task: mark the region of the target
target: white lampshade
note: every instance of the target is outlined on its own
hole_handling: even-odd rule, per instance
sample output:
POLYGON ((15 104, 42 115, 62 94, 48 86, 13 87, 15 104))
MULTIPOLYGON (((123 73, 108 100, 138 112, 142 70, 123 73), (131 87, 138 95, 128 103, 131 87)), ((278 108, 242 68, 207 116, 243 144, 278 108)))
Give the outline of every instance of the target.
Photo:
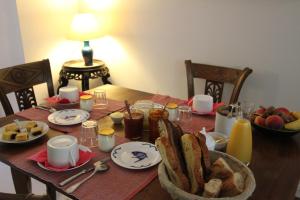
POLYGON ((68 37, 69 39, 76 40, 86 41, 88 40, 97 38, 101 36, 100 26, 99 23, 94 15, 90 13, 80 13, 76 15, 75 15, 71 24, 71 25, 68 37))

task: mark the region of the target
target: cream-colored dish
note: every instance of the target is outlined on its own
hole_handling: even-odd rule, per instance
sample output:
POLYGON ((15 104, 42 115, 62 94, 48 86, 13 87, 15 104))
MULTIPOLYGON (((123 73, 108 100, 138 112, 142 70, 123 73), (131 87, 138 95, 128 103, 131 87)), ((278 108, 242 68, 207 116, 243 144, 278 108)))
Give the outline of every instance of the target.
POLYGON ((120 112, 115 112, 113 113, 112 114, 111 112, 110 117, 114 123, 114 124, 118 124, 122 123, 122 121, 124 117, 124 113, 120 112))

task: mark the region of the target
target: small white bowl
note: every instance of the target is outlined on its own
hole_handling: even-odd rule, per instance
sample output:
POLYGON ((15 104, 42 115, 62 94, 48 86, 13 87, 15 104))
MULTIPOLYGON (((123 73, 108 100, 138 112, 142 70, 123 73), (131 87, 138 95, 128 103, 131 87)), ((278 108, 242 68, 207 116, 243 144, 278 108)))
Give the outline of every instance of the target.
POLYGON ((216 143, 215 145, 215 149, 217 150, 221 150, 225 148, 227 144, 228 140, 228 136, 225 135, 221 133, 217 132, 208 132, 207 134, 212 136, 216 143))
POLYGON ((122 123, 122 121, 124 117, 124 113, 120 112, 117 111, 117 112, 112 113, 109 115, 112 120, 114 123, 114 124, 118 124, 122 123))

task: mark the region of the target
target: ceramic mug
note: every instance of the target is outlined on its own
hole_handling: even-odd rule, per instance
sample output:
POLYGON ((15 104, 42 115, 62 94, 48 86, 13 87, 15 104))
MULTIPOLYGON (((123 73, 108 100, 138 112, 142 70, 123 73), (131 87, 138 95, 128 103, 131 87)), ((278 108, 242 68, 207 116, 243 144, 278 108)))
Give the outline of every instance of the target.
POLYGON ((62 136, 57 136, 50 139, 47 143, 47 155, 49 164, 50 164, 55 167, 57 167, 76 166, 76 164, 79 159, 79 150, 77 138, 73 136, 67 135, 60 135, 62 136))
POLYGON ((67 99, 71 102, 77 102, 79 98, 79 94, 78 89, 76 86, 68 86, 64 87, 61 87, 59 90, 59 97, 63 99, 67 99))
POLYGON ((213 97, 212 97, 208 95, 195 95, 193 98, 193 103, 192 107, 194 111, 201 113, 207 113, 212 111, 213 109, 213 97))

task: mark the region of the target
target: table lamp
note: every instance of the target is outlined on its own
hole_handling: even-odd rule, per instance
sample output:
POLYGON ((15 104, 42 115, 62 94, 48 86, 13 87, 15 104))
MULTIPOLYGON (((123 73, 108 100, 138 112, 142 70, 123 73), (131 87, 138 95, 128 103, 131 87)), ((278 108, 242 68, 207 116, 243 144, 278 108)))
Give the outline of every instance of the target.
POLYGON ((100 36, 101 34, 99 24, 94 14, 88 13, 80 13, 76 15, 75 15, 71 24, 71 25, 68 37, 71 39, 75 40, 79 40, 84 42, 84 45, 82 49, 82 55, 84 60, 85 66, 92 66, 93 64, 93 51, 89 44, 89 39, 94 39, 100 36))

